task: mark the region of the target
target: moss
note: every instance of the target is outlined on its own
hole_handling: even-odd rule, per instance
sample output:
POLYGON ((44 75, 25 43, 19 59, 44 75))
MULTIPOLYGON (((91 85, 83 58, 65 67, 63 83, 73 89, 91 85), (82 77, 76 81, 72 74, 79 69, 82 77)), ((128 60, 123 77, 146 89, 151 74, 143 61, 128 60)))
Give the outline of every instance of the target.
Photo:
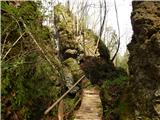
POLYGON ((95 42, 98 40, 98 36, 91 30, 90 29, 86 29, 85 32, 85 38, 87 39, 91 39, 95 40, 95 42))
MULTIPOLYGON (((85 35, 85 39, 87 39, 89 41, 93 41, 94 45, 90 46, 93 47, 94 46, 95 47, 94 50, 96 49, 97 42, 99 39, 98 50, 98 51, 100 55, 100 57, 102 57, 106 59, 106 61, 109 61, 110 59, 109 51, 107 47, 101 39, 100 41, 98 35, 95 34, 97 33, 95 33, 91 30, 90 29, 86 29, 84 33, 85 33, 84 37, 85 35)), ((87 44, 87 48, 88 46, 90 48, 89 44, 87 44)))
POLYGON ((56 58, 53 47, 55 47, 50 37, 53 37, 50 31, 46 26, 42 26, 41 19, 42 17, 38 7, 38 3, 30 1, 28 2, 22 2, 19 7, 12 6, 11 2, 2 2, 3 8, 6 12, 3 11, 2 16, 3 32, 3 37, 4 39, 8 32, 9 34, 5 44, 3 44, 4 48, 4 53, 6 53, 10 47, 17 39, 20 35, 20 32, 26 31, 18 17, 21 16, 32 34, 42 48, 47 54, 46 55, 50 58, 52 63, 54 63, 56 69, 53 69, 46 59, 44 58, 42 53, 39 50, 29 35, 30 34, 25 34, 18 42, 9 53, 6 58, 2 60, 2 110, 2 119, 15 119, 14 116, 18 116, 17 120, 18 119, 38 119, 42 118, 43 112, 47 107, 50 100, 55 100, 59 97, 61 90, 60 86, 56 84, 56 81, 60 80, 59 74, 57 72, 58 67, 59 69, 60 61, 56 58), (11 22, 16 20, 18 21, 20 26, 18 26, 16 22, 11 22), (6 32, 3 30, 7 27, 9 27, 6 32), (15 19, 13 19, 12 15, 13 15, 15 19), (44 50, 48 50, 47 52, 44 50), (9 110, 9 115, 8 113, 9 110))
MULTIPOLYGON (((55 82, 53 81, 55 80, 50 79, 50 75, 52 75, 53 74, 52 69, 48 63, 41 58, 39 58, 38 62, 36 59, 36 66, 35 66, 31 64, 30 65, 22 63, 13 66, 5 70, 2 68, 3 78, 3 85, 2 94, 4 98, 3 101, 4 103, 4 100, 8 99, 6 95, 6 97, 3 95, 12 94, 14 95, 9 97, 11 98, 10 100, 12 108, 12 111, 17 110, 15 111, 19 111, 22 115, 28 115, 33 118, 37 117, 33 115, 35 115, 34 112, 41 115, 44 110, 45 106, 49 99, 54 98, 55 100, 58 96, 59 98, 60 91, 60 87, 53 86, 55 82), (25 109, 23 113, 22 110, 23 106, 27 106, 26 109, 30 109, 32 110, 33 108, 37 110, 32 113, 28 113, 28 111, 26 110, 25 109), (38 105, 39 101, 41 104, 41 106, 38 105), (7 81, 5 80, 8 79, 7 81), (13 76, 14 74, 14 78, 13 76)), ((34 56, 35 55, 30 55, 32 56, 28 58, 27 61, 32 61, 34 56)), ((8 106, 5 103, 3 110, 4 108, 4 112, 7 112, 5 111, 8 106)))
POLYGON ((58 30, 65 32, 69 35, 73 36, 73 31, 74 33, 73 28, 73 16, 69 10, 67 8, 60 4, 59 4, 55 6, 54 7, 55 22, 55 24, 58 30))
POLYGON ((55 6, 54 9, 55 25, 59 35, 60 41, 60 50, 63 57, 64 56, 64 52, 68 49, 74 49, 78 51, 78 52, 80 51, 78 47, 78 43, 75 40, 75 36, 74 38, 75 34, 74 27, 73 16, 69 10, 67 8, 60 4, 59 4, 55 6))
MULTIPOLYGON (((127 114, 130 114, 130 110, 128 113, 128 103, 129 105, 128 98, 128 94, 125 93, 127 89, 128 77, 125 71, 123 70, 118 68, 117 70, 116 68, 115 74, 110 79, 106 79, 101 87, 101 98, 103 106, 104 112, 104 117, 107 119, 112 119, 110 118, 116 119, 120 119, 127 114)), ((126 119, 121 119, 124 120, 126 119)))
POLYGON ((78 63, 75 59, 72 58, 68 58, 68 59, 64 61, 64 65, 66 65, 71 72, 73 76, 75 81, 79 79, 83 74, 83 72, 80 67, 78 63))
POLYGON ((77 107, 79 105, 75 106, 75 104, 76 104, 77 100, 79 100, 79 98, 80 96, 78 96, 79 93, 77 93, 77 95, 74 98, 73 97, 70 97, 69 96, 64 99, 64 105, 65 105, 65 113, 66 113, 65 119, 67 120, 69 119, 69 120, 73 120, 74 119, 74 115, 73 115, 74 112, 73 112, 74 110, 73 110, 73 107, 75 110, 76 108, 74 108, 74 107, 77 107), (73 111, 72 111, 73 110, 73 111))
POLYGON ((89 80, 81 87, 86 88, 93 88, 93 85, 89 80))

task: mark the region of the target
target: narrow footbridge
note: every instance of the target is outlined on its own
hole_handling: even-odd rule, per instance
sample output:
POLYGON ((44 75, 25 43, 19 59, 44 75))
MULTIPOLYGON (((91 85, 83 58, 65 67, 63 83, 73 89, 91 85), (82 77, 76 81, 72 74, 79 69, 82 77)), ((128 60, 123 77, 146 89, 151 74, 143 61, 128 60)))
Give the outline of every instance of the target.
POLYGON ((102 108, 101 100, 100 98, 99 91, 94 88, 89 88, 91 89, 83 89, 82 96, 82 100, 80 108, 75 113, 75 119, 73 120, 102 120, 102 111, 103 113, 102 108))

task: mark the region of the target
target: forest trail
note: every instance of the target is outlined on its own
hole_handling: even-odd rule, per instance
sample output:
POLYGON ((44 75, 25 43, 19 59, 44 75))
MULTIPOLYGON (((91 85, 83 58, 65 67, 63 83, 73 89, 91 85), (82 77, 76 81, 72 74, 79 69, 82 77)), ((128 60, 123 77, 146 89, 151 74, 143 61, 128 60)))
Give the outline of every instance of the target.
POLYGON ((98 90, 94 88, 89 88, 91 89, 83 89, 82 94, 82 100, 80 108, 75 112, 75 119, 73 120, 102 120, 102 115, 103 111, 100 97, 100 93, 99 90, 98 90))

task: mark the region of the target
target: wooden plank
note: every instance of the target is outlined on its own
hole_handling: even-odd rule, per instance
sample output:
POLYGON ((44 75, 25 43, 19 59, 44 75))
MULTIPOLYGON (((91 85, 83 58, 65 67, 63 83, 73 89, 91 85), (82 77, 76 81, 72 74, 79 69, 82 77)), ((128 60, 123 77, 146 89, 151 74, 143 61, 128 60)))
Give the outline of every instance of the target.
POLYGON ((75 112, 75 119, 73 120, 102 120, 102 116, 103 112, 102 105, 100 97, 99 92, 98 90, 95 90, 95 88, 90 88, 92 89, 87 90, 89 89, 84 89, 83 91, 82 98, 82 102, 80 107, 78 111, 75 112))

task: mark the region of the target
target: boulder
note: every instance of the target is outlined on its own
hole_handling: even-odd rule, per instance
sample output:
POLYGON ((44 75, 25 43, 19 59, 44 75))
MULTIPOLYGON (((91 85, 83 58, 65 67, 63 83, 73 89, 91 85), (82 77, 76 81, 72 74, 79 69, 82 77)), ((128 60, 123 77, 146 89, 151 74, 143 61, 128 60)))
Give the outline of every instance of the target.
POLYGON ((83 72, 80 67, 76 59, 70 58, 66 59, 63 63, 65 64, 63 65, 66 65, 71 72, 75 81, 77 81, 83 74, 83 72))
POLYGON ((67 49, 64 54, 64 58, 66 58, 64 59, 72 57, 73 58, 77 58, 78 55, 78 51, 74 49, 67 49))
MULTIPOLYGON (((73 76, 70 70, 66 67, 64 67, 63 70, 65 80, 65 84, 68 89, 69 89, 74 85, 74 81, 73 76)), ((70 92, 71 94, 75 94, 79 89, 79 87, 77 86, 73 88, 70 92)))

